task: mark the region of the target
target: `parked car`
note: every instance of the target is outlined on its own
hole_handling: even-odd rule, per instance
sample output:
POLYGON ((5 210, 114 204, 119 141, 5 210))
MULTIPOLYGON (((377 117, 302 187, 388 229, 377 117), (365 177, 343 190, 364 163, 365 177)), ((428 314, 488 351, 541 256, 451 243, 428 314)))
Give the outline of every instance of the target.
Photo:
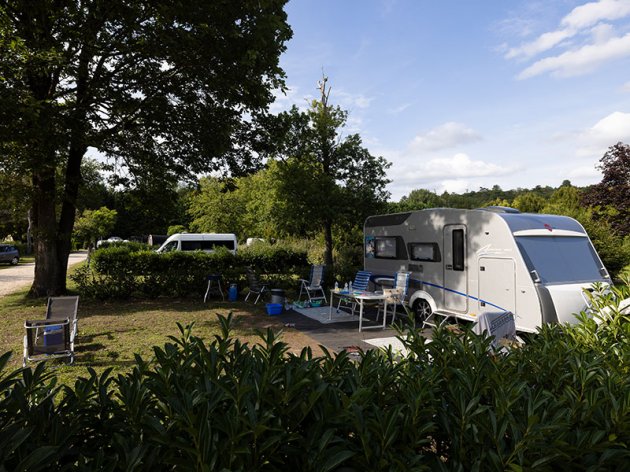
POLYGON ((98 240, 97 243, 96 247, 101 247, 103 244, 108 245, 113 243, 128 242, 128 240, 123 240, 122 238, 115 236, 111 236, 113 237, 110 237, 106 240, 98 240))
POLYGON ((0 263, 9 263, 12 265, 18 265, 20 256, 18 250, 15 246, 7 244, 0 244, 0 263))

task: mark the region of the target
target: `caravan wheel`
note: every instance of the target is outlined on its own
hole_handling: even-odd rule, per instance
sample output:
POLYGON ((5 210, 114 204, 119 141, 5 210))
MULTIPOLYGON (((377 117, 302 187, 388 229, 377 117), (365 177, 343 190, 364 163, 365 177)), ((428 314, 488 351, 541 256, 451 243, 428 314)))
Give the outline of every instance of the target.
POLYGON ((414 313, 416 322, 423 322, 429 318, 432 313, 432 309, 428 301, 422 298, 419 298, 414 305, 414 313))

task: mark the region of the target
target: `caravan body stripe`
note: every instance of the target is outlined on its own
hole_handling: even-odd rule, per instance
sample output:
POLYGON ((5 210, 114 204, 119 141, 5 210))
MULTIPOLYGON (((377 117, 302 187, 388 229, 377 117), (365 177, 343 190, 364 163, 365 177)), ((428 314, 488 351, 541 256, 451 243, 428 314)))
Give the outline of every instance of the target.
MULTIPOLYGON (((501 307, 486 300, 481 299, 465 293, 455 290, 436 284, 413 278, 410 278, 410 281, 416 282, 424 285, 433 287, 442 290, 457 294, 461 296, 466 297, 472 300, 481 302, 505 312, 509 311, 501 307)), ((383 275, 373 275, 372 278, 385 277, 390 277, 392 276, 381 274, 383 275)))

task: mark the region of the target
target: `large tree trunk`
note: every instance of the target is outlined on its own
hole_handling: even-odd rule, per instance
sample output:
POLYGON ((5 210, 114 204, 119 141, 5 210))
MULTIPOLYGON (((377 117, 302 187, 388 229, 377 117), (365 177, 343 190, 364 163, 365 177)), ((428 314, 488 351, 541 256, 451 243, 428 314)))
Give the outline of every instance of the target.
POLYGON ((33 198, 33 206, 35 246, 35 274, 33 283, 29 295, 36 297, 41 297, 61 294, 65 292, 65 271, 68 255, 59 254, 55 201, 55 168, 47 167, 33 174, 34 193, 33 198))
POLYGON ((325 248, 324 257, 324 262, 327 267, 328 274, 332 274, 334 269, 333 266, 333 248, 332 225, 332 221, 326 220, 324 227, 325 248))
MULTIPOLYGON (((85 46, 81 52, 77 77, 76 104, 69 121, 70 137, 65 173, 60 216, 57 223, 55 201, 56 203, 55 167, 49 164, 45 169, 36 171, 33 175, 35 227, 36 235, 35 256, 36 260, 34 281, 29 294, 36 297, 59 295, 66 293, 67 266, 71 247, 72 233, 76 216, 76 205, 81 177, 81 162, 87 149, 86 138, 88 92, 88 68, 90 57, 89 49, 85 46)), ((53 150, 47 162, 55 163, 53 150)))

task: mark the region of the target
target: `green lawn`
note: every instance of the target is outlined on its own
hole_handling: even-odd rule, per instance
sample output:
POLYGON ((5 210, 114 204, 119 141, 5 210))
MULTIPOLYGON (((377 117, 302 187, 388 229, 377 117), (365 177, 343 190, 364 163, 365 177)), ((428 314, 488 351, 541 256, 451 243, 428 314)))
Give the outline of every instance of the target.
MULTIPOLYGON (((279 320, 266 314, 263 302, 255 306, 251 303, 211 301, 205 305, 200 299, 166 299, 105 302, 80 299, 79 310, 78 334, 75 345, 76 359, 74 365, 69 366, 60 361, 48 361, 50 365, 55 367, 62 383, 71 383, 79 376, 86 375, 88 367, 92 367, 98 372, 110 367, 116 372, 127 371, 134 363, 134 354, 138 353, 145 359, 152 358, 152 346, 166 344, 168 335, 179 336, 178 323, 185 325, 195 322, 194 334, 210 342, 219 331, 218 314, 227 315, 231 310, 234 316, 233 329, 234 336, 251 343, 259 340, 256 331, 270 327, 277 332, 284 327, 279 320)), ((25 291, 0 298, 0 312, 3 319, 3 329, 0 335, 0 352, 11 350, 14 354, 10 362, 10 368, 22 367, 24 320, 43 319, 45 315, 46 299, 28 299, 25 291)), ((304 346, 313 343, 310 338, 294 330, 284 334, 283 339, 296 353, 304 346)))

